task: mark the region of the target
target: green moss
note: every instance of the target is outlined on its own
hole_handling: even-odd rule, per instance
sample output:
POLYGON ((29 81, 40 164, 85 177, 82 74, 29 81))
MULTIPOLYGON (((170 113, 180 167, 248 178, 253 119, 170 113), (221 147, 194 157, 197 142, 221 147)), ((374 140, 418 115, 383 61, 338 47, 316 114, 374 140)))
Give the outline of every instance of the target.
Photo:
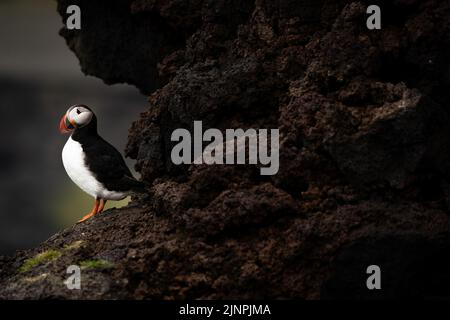
POLYGON ((114 264, 106 260, 99 259, 97 260, 85 260, 80 262, 80 265, 82 269, 102 269, 111 268, 115 265, 114 264))
POLYGON ((71 250, 80 248, 84 245, 84 241, 80 240, 79 240, 77 241, 76 241, 64 247, 66 248, 63 249, 67 250, 71 250))
POLYGON ((44 264, 57 259, 62 255, 61 252, 54 250, 49 250, 38 254, 35 256, 26 260, 20 268, 19 271, 21 273, 30 271, 33 268, 38 265, 44 264))
POLYGON ((49 276, 47 275, 49 274, 45 273, 34 277, 28 277, 21 279, 24 281, 28 283, 34 283, 45 279, 49 276))

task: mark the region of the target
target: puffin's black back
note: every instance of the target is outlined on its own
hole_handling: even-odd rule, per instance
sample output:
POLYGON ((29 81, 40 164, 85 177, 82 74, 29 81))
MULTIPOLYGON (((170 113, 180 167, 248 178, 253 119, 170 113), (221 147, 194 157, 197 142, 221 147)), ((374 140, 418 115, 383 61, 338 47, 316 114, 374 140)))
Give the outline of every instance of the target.
POLYGON ((122 156, 118 150, 98 135, 97 128, 97 119, 94 113, 89 125, 76 129, 72 135, 72 139, 80 143, 85 154, 85 161, 90 171, 94 174, 98 181, 102 183, 108 190, 121 192, 130 191, 143 191, 143 184, 135 179, 126 164, 122 156))

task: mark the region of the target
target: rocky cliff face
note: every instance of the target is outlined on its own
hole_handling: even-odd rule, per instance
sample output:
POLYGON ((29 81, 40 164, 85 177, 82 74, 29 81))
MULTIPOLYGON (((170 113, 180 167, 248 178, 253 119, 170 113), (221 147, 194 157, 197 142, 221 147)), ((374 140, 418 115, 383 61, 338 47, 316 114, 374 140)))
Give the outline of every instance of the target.
POLYGON ((59 10, 63 17, 68 4, 79 3, 83 12, 82 31, 61 31, 80 61, 84 72, 104 79, 106 83, 129 82, 150 95, 149 108, 131 127, 127 155, 137 160, 137 167, 148 187, 149 198, 136 199, 128 209, 112 210, 54 236, 40 247, 0 261, 0 298, 277 298, 337 298, 450 297, 450 231, 449 203, 450 127, 450 5, 447 1, 417 0, 378 1, 382 9, 382 30, 370 31, 366 28, 366 7, 373 2, 345 1, 124 0, 111 3, 59 0, 59 10), (172 131, 177 128, 192 129, 194 120, 202 120, 204 128, 280 128, 280 172, 274 176, 260 176, 256 166, 174 166, 170 159, 172 131), (70 263, 83 265, 83 290, 70 292, 64 285, 65 270, 70 263), (369 291, 366 287, 366 268, 374 263, 382 269, 382 290, 369 291))

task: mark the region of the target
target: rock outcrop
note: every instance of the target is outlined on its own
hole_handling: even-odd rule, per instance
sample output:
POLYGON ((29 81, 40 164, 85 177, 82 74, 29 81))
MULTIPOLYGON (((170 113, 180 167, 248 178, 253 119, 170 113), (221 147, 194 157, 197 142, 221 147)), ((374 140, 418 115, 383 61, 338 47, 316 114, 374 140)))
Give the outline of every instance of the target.
POLYGON ((367 30, 366 23, 368 1, 259 0, 249 1, 127 0, 108 2, 58 0, 62 17, 68 4, 79 3, 83 12, 82 31, 61 30, 70 48, 78 55, 83 72, 102 78, 106 83, 129 82, 150 95, 148 110, 131 126, 127 154, 137 160, 137 168, 148 188, 149 197, 135 200, 130 207, 110 211, 55 235, 38 248, 0 260, 0 298, 148 298, 165 299, 196 298, 219 299, 299 298, 303 299, 423 297, 447 299, 450 295, 450 219, 449 215, 450 193, 450 2, 429 0, 379 1, 383 17, 381 30, 367 30), (174 166, 170 159, 172 131, 177 128, 192 129, 194 120, 202 120, 205 128, 280 128, 280 172, 273 176, 261 176, 255 166, 202 165, 174 166), (63 282, 68 264, 84 265, 82 291, 68 291, 63 282), (382 269, 382 290, 366 290, 366 268, 374 263, 382 269), (41 260, 47 251, 58 253, 41 260))

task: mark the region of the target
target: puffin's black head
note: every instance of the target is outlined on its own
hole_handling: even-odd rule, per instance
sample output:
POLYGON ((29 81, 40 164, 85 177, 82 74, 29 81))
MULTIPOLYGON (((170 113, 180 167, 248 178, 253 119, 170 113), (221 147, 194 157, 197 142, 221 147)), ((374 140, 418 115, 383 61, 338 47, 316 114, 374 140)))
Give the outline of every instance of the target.
POLYGON ((70 107, 62 118, 60 122, 60 133, 68 133, 74 131, 72 130, 83 128, 92 125, 96 127, 96 118, 94 114, 90 108, 84 105, 75 105, 70 107))

